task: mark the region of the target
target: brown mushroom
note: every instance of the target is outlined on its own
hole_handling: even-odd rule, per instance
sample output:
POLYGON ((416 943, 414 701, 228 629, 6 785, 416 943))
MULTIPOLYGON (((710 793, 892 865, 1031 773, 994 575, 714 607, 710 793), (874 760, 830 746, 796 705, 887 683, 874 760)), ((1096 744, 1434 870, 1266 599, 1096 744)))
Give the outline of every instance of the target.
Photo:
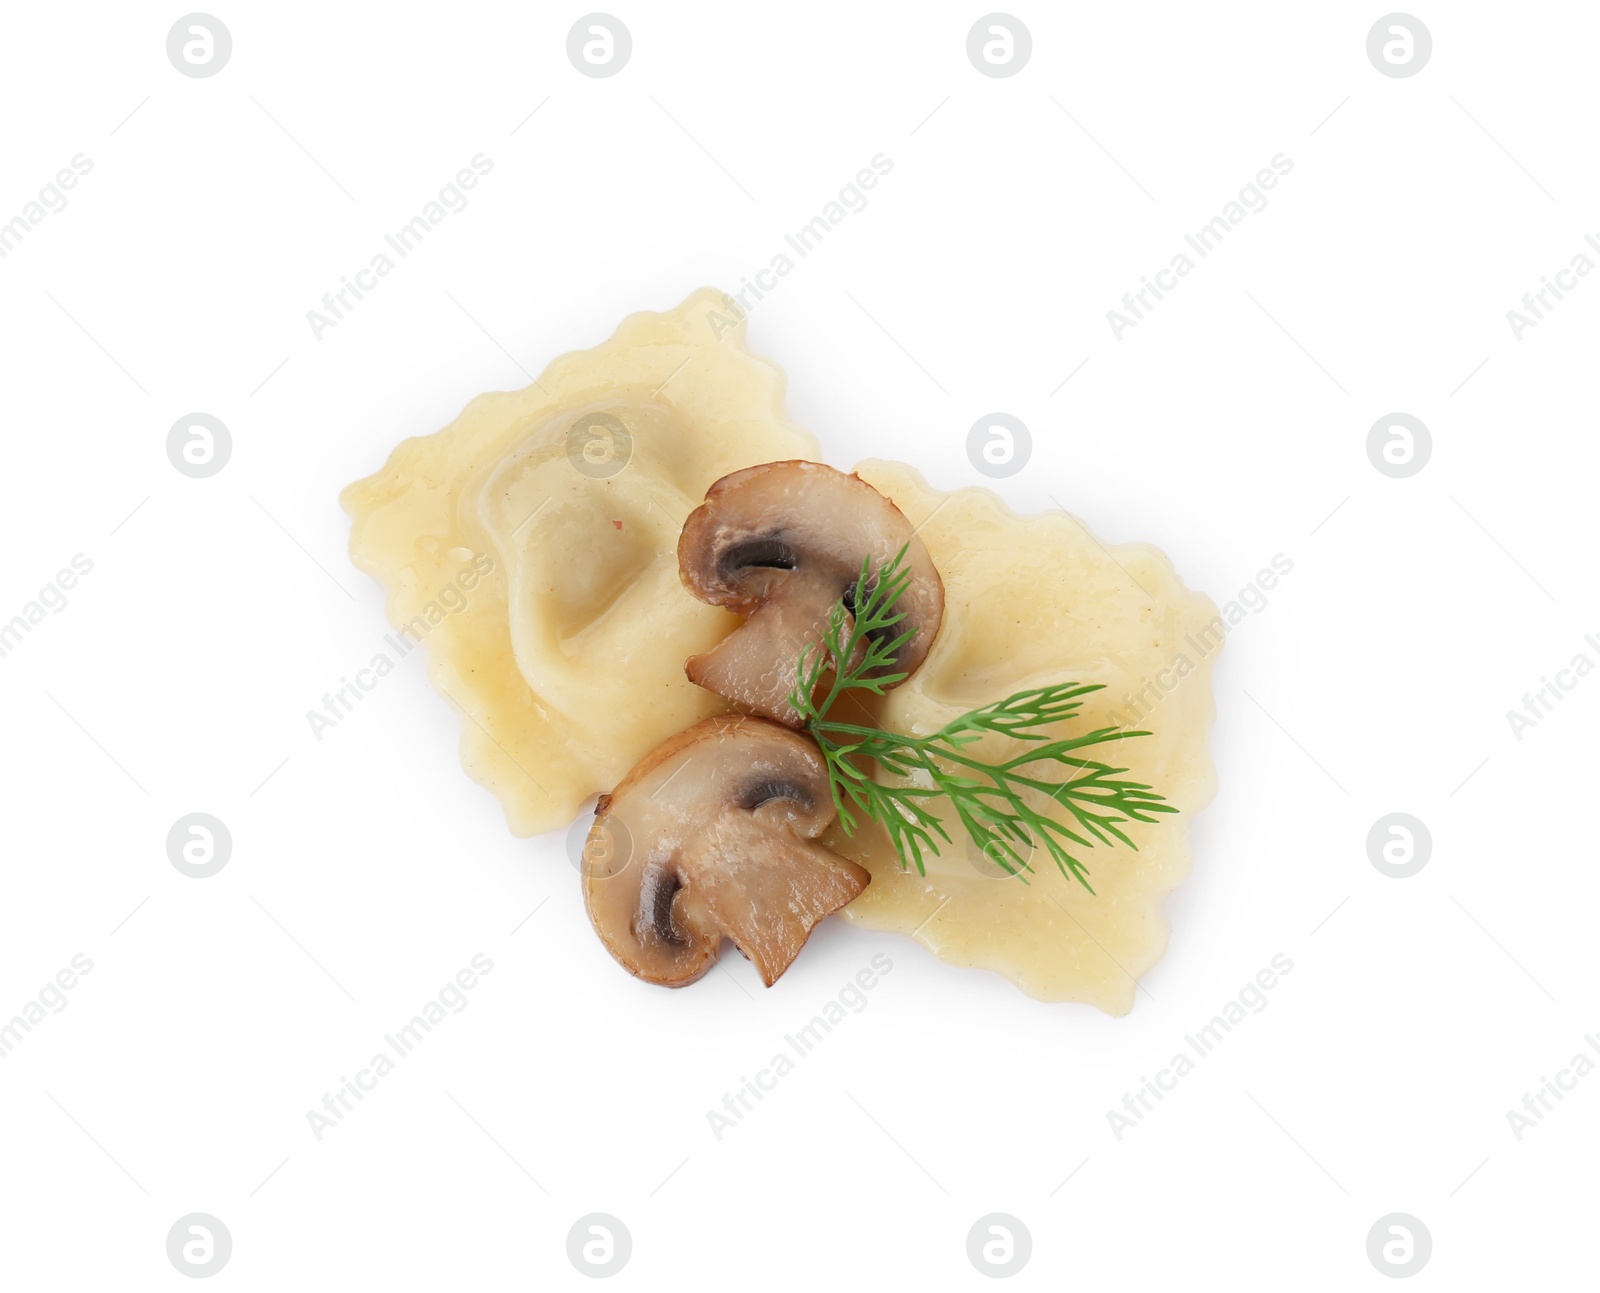
POLYGON ((869 872, 813 841, 836 817, 825 763, 814 742, 781 726, 758 718, 726 714, 700 722, 655 748, 600 804, 584 851, 583 886, 590 919, 605 946, 623 966, 647 982, 680 987, 701 977, 716 959, 724 936, 732 940, 770 986, 792 962, 818 921, 852 901, 870 881, 869 872))
POLYGON ((877 672, 912 672, 923 662, 939 629, 943 607, 943 585, 924 545, 895 504, 864 481, 820 463, 799 460, 770 463, 734 472, 712 485, 703 504, 687 517, 679 542, 680 577, 699 600, 733 610, 747 621, 711 651, 686 661, 689 680, 751 711, 798 728, 803 721, 790 702, 802 648, 820 642, 833 608, 842 598, 848 611, 854 603, 864 558, 878 571, 904 548, 911 579, 897 606, 907 617, 895 626, 895 635, 914 628, 917 635, 901 649, 894 665, 877 672))

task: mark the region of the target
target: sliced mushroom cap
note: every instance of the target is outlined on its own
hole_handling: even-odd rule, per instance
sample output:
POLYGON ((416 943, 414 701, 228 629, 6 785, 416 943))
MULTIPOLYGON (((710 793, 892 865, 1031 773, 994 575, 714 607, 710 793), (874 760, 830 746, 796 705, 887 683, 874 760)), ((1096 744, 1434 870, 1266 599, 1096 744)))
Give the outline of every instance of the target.
POLYGON ((627 970, 652 983, 679 987, 698 979, 715 961, 725 936, 753 963, 768 987, 788 968, 818 921, 852 901, 869 883, 868 871, 813 842, 835 816, 825 763, 813 741, 759 718, 725 715, 703 721, 663 743, 642 761, 609 796, 602 797, 584 854, 583 885, 589 917, 606 948, 627 970))
POLYGON ((943 607, 943 586, 926 549, 903 514, 886 497, 858 477, 809 461, 783 461, 748 468, 723 477, 709 489, 705 503, 687 517, 679 542, 680 573, 686 586, 698 599, 745 616, 746 622, 710 652, 689 658, 685 669, 691 681, 757 713, 798 728, 803 720, 790 703, 802 648, 820 642, 833 608, 843 597, 847 609, 853 604, 864 558, 878 571, 905 548, 910 582, 897 607, 906 615, 893 632, 917 631, 888 672, 912 672, 923 662, 939 629, 943 607))

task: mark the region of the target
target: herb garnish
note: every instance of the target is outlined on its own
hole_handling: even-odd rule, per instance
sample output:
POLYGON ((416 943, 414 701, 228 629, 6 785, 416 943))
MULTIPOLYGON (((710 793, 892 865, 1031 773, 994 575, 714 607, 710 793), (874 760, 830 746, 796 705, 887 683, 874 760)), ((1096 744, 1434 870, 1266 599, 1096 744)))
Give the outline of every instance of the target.
POLYGON ((1099 684, 1064 683, 1026 690, 962 715, 930 735, 918 737, 833 720, 827 716, 839 697, 852 689, 879 695, 909 675, 889 671, 916 630, 890 635, 906 615, 895 608, 910 582, 905 547, 874 576, 868 557, 852 590, 853 616, 842 598, 834 607, 822 643, 805 647, 799 658, 796 689, 789 698, 823 753, 841 826, 853 835, 859 811, 883 824, 902 864, 924 874, 924 852, 940 853, 938 842, 952 839, 925 801, 946 795, 972 841, 1006 872, 1023 880, 1035 842, 1042 843, 1061 870, 1093 893, 1086 866, 1067 850, 1117 842, 1137 848, 1119 826, 1130 821, 1154 822, 1154 814, 1177 811, 1146 784, 1116 779, 1128 770, 1083 757, 1079 752, 1099 744, 1151 733, 1105 727, 1071 739, 1051 739, 1041 729, 1077 716, 1083 696, 1101 689, 1099 684), (1002 763, 985 763, 964 751, 988 733, 1036 744, 1002 763), (1041 793, 1067 809, 1070 824, 1037 811, 1023 795, 1028 791, 1041 793), (1049 780, 1028 770, 1043 763, 1071 770, 1065 780, 1049 780), (870 759, 902 782, 879 783, 857 760, 870 759), (832 678, 820 705, 813 699, 825 674, 832 678))

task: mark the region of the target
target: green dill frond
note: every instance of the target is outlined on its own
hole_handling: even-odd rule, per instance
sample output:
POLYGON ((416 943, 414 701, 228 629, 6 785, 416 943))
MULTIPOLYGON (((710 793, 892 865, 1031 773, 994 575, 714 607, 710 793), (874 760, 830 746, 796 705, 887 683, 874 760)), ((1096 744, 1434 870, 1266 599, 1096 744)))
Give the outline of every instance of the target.
POLYGON ((874 575, 868 558, 853 589, 854 615, 842 599, 833 609, 822 641, 801 651, 791 702, 824 755, 841 827, 852 835, 863 815, 882 824, 903 866, 925 875, 925 857, 953 841, 928 801, 947 797, 968 837, 1003 870, 1026 882, 1030 855, 1041 845, 1062 872, 1093 892, 1080 852, 1099 845, 1137 847, 1121 827, 1130 822, 1149 823, 1177 810, 1147 784, 1123 779, 1125 771, 1083 753, 1109 743, 1150 733, 1103 727, 1069 739, 1051 735, 1049 729, 1079 716, 1083 697, 1101 689, 1098 684, 1062 683, 1023 691, 960 716, 930 735, 916 737, 829 719, 834 703, 848 690, 880 695, 908 675, 894 670, 901 651, 916 631, 892 632, 906 617, 897 604, 911 582, 904 548, 874 575), (972 756, 968 747, 990 735, 1028 743, 1018 755, 996 764, 972 756), (1036 794, 1064 809, 1063 819, 1037 810, 1030 799, 1036 794), (861 764, 870 760, 898 781, 884 785, 861 764))

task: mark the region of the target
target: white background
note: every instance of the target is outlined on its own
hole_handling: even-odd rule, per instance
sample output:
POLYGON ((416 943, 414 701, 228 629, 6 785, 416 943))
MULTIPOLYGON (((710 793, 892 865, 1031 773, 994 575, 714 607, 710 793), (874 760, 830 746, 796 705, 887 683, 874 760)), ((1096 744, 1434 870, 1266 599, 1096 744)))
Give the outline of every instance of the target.
POLYGON ((981 5, 627 5, 633 58, 613 79, 579 76, 564 49, 581 7, 228 5, 232 60, 209 80, 179 76, 164 50, 178 7, 13 5, 0 49, 4 221, 81 152, 94 169, 0 264, 2 620, 19 612, 76 552, 94 569, 0 664, 6 812, 0 1018, 14 1013, 79 952, 95 967, 0 1065, 0 1280, 13 1289, 187 1288, 164 1254, 171 1223, 195 1210, 222 1218, 235 1248, 215 1287, 588 1288, 565 1254, 573 1221, 599 1210, 627 1224, 634 1252, 615 1287, 988 1287, 964 1254, 973 1221, 1003 1210, 1029 1227, 1034 1253, 1013 1287, 1388 1287, 1365 1253, 1372 1223, 1397 1210, 1424 1221, 1434 1249, 1416 1287, 1489 1288, 1589 1280, 1600 1075, 1589 1076, 1519 1143, 1505 1117, 1596 1033, 1593 675, 1519 742, 1505 715, 1600 632, 1593 567, 1595 279, 1517 341, 1505 315, 1600 232, 1592 5, 1454 5, 1421 11, 1435 48, 1418 76, 1382 77, 1365 56, 1378 5, 1022 6, 1034 54, 1013 78, 980 77, 964 50, 981 5), (1033 460, 996 489, 1020 510, 1065 504, 1108 541, 1153 540, 1220 605, 1281 552, 1295 569, 1230 637, 1217 671, 1219 799, 1196 821, 1193 876, 1168 904, 1173 942, 1126 1019, 1031 1001, 998 977, 946 967, 913 943, 831 922, 769 992, 740 958, 678 994, 632 982, 589 930, 562 834, 520 842, 456 760, 457 719, 425 683, 418 652, 319 744, 304 716, 382 644, 380 590, 348 564, 337 491, 484 390, 520 386, 560 351, 599 343, 632 310, 668 308, 703 283, 735 288, 879 152, 893 172, 750 316, 750 344, 788 370, 790 411, 843 467, 870 453, 914 462, 941 488, 984 483, 963 450, 973 420, 1002 409, 1032 428, 1033 460), (305 1115, 478 952, 496 966, 454 1015, 319 1144, 305 1115), (894 967, 855 1014, 719 1144, 705 1116, 878 952, 894 967), (471 201, 320 341, 305 317, 478 152, 494 161, 471 201), (1295 164, 1261 210, 1119 342, 1105 316, 1279 152, 1295 164), (1106 1116, 1278 952, 1295 967, 1250 1019, 1119 1143, 1106 1116), (171 823, 198 810, 228 823, 234 855, 214 879, 180 876, 164 851, 171 823), (210 480, 184 478, 166 460, 168 427, 198 409, 229 426, 233 458, 210 480), (1368 827, 1393 810, 1427 822, 1434 855, 1413 879, 1379 875, 1365 852, 1368 827), (1367 461, 1367 429, 1393 410, 1422 418, 1435 448, 1422 473, 1390 480, 1367 461))

